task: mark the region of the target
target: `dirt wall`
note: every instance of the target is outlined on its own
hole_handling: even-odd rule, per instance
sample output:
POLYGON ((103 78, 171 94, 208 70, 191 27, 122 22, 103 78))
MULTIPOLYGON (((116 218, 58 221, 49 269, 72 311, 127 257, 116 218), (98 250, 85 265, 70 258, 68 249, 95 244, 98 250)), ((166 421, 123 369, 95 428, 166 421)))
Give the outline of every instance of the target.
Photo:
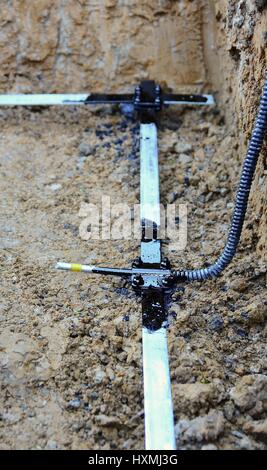
MULTIPOLYGON (((228 126, 228 132, 234 139, 234 152, 222 156, 222 159, 235 158, 237 164, 240 168, 245 152, 253 124, 266 69, 267 47, 267 2, 263 0, 252 0, 244 1, 222 0, 212 1, 204 2, 203 32, 204 59, 207 72, 207 76, 212 88, 217 94, 218 101, 225 114, 228 126)), ((260 158, 252 191, 250 209, 242 239, 247 244, 251 244, 257 251, 257 256, 264 258, 266 250, 266 235, 267 231, 266 216, 266 146, 260 158)), ((233 179, 233 191, 236 187, 236 179, 233 179)))
POLYGON ((129 89, 142 78, 150 77, 167 83, 171 87, 202 84, 205 80, 205 68, 203 63, 201 34, 201 9, 198 2, 163 0, 26 0, 13 1, 2 0, 0 16, 0 67, 1 71, 0 88, 1 92, 31 92, 35 91, 50 92, 97 90, 110 90, 129 89))

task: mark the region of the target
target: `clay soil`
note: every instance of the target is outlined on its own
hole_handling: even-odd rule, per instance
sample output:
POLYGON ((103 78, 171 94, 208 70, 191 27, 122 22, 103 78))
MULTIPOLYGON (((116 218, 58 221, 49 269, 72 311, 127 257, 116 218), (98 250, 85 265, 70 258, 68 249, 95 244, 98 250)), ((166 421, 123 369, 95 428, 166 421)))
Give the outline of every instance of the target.
MULTIPOLYGON (((81 240, 79 226, 83 219, 79 213, 82 203, 100 204, 102 195, 110 196, 113 203, 128 202, 131 206, 139 200, 138 125, 115 110, 77 108, 72 109, 0 110, 1 139, 1 283, 0 287, 1 431, 0 449, 142 449, 144 437, 141 353, 141 313, 139 300, 123 280, 55 271, 54 266, 57 260, 73 261, 127 267, 138 254, 139 240, 81 240)), ((264 412, 266 405, 266 370, 264 317, 266 313, 265 272, 263 260, 254 255, 257 228, 251 221, 252 214, 248 210, 243 237, 235 260, 218 280, 181 286, 174 294, 170 312, 169 344, 175 418, 178 447, 188 449, 262 449, 266 440, 266 425, 264 412)), ((169 253, 167 241, 163 246, 174 267, 197 267, 214 260, 224 246, 233 207, 233 201, 241 166, 235 164, 236 141, 218 110, 185 108, 175 114, 168 112, 161 121, 159 140, 162 202, 186 203, 188 207, 188 243, 185 251, 169 253)))

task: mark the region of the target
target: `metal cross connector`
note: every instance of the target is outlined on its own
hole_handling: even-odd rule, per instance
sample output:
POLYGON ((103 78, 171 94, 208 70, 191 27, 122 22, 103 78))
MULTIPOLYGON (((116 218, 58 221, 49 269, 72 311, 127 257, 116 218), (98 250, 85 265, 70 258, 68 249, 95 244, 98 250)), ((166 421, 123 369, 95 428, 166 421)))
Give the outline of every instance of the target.
POLYGON ((210 105, 215 103, 212 95, 200 94, 182 94, 166 93, 161 89, 160 85, 156 84, 153 80, 145 80, 140 82, 136 87, 134 93, 92 93, 70 94, 8 94, 0 95, 0 106, 28 106, 81 105, 122 104, 132 104, 137 111, 152 109, 160 111, 163 106, 188 104, 199 105, 210 105))

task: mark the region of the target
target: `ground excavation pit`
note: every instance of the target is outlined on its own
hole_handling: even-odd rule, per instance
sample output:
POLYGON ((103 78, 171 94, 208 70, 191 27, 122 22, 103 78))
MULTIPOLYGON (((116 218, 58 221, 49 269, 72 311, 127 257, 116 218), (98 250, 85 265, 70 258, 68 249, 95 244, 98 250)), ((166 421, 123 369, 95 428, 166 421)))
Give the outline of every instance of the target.
MULTIPOLYGON (((139 301, 122 280, 54 271, 55 261, 62 260, 126 267, 139 253, 139 240, 82 240, 78 229, 83 218, 79 211, 84 203, 99 203, 103 194, 115 202, 139 203, 139 186, 138 123, 122 115, 117 108, 74 108, 0 109, 1 238, 0 331, 1 391, 1 449, 143 449, 144 436, 141 349, 141 311, 139 301)), ((244 229, 237 256, 219 279, 205 283, 181 286, 174 296, 170 311, 169 346, 177 445, 184 449, 265 449, 267 440, 266 417, 266 299, 265 230, 264 211, 266 182, 265 149, 260 158, 244 229)), ((195 71, 190 86, 216 93, 218 104, 215 108, 184 107, 175 112, 167 111, 162 118, 159 130, 161 203, 188 204, 188 245, 183 253, 169 253, 167 242, 163 248, 175 267, 196 267, 214 259, 222 251, 227 234, 246 141, 250 131, 262 82, 265 58, 263 33, 267 28, 264 6, 258 7, 259 1, 242 8, 242 2, 216 2, 216 40, 223 86, 219 91, 212 67, 207 62, 195 62, 195 71), (256 20, 250 33, 247 26, 253 14, 256 20), (248 34, 251 42, 244 45, 248 34)), ((28 75, 2 79, 2 91, 37 92, 33 61, 28 61, 28 75)), ((134 75, 122 68, 122 74, 135 84, 134 75)), ((39 66, 46 73, 51 77, 40 58, 39 66)), ((171 2, 162 2, 167 10, 171 2)), ((192 2, 181 2, 187 8, 192 2)))

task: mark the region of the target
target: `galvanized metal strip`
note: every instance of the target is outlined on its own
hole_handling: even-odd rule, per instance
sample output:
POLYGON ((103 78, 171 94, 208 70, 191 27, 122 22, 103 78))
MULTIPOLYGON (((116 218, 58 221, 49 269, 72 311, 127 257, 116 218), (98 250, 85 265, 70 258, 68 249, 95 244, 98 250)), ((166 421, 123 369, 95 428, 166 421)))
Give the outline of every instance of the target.
POLYGON ((167 340, 167 332, 165 328, 161 328, 156 331, 150 332, 147 328, 143 328, 142 332, 143 348, 143 362, 144 384, 145 400, 144 398, 145 416, 145 445, 147 450, 172 450, 176 449, 174 430, 172 398, 168 357, 167 340))
POLYGON ((141 160, 140 165, 141 176, 140 174, 141 194, 141 219, 151 219, 158 225, 160 225, 160 204, 159 181, 158 156, 157 141, 157 129, 154 123, 148 124, 140 124, 140 156, 141 160))
POLYGON ((83 104, 90 95, 88 94, 8 94, 0 95, 0 106, 38 106, 61 105, 69 105, 74 104, 76 105, 83 104))
MULTIPOLYGON (((143 292, 142 304, 143 322, 142 336, 143 344, 143 366, 144 388, 145 428, 145 444, 147 450, 175 450, 174 424, 168 356, 167 337, 167 332, 164 327, 160 327, 162 320, 159 316, 159 310, 164 309, 164 291, 156 289, 157 295, 156 305, 153 304, 153 295, 155 295, 155 288, 151 279, 151 287, 147 286, 147 290, 143 292), (154 309, 155 317, 152 321, 154 327, 160 329, 151 330, 145 326, 147 318, 152 314, 154 309), (157 320, 161 320, 158 327, 157 320)), ((154 123, 148 124, 141 124, 140 134, 141 140, 140 144, 141 198, 141 222, 148 221, 160 228, 160 196, 157 139, 157 129, 154 123)), ((141 249, 141 260, 148 265, 160 265, 161 259, 161 249, 160 240, 145 241, 142 236, 141 249)))
POLYGON ((157 129, 154 123, 140 124, 140 196, 141 208, 140 212, 142 229, 145 229, 145 233, 142 232, 141 250, 141 259, 143 263, 159 264, 161 260, 160 245, 160 240, 156 240, 153 235, 153 231, 158 234, 160 226, 160 201, 159 178, 158 160, 157 137, 157 129), (152 241, 143 241, 146 239, 150 240, 152 241))

